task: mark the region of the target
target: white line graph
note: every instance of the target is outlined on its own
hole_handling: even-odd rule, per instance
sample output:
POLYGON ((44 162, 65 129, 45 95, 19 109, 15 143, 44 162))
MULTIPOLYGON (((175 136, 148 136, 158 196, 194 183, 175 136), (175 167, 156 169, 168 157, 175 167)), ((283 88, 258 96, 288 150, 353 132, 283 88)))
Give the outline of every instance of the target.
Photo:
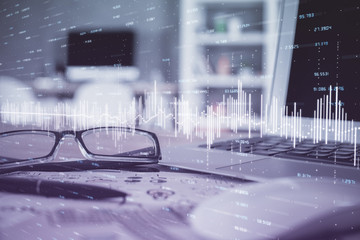
POLYGON ((242 84, 239 80, 237 88, 237 96, 223 95, 222 101, 215 104, 207 105, 203 111, 200 106, 194 106, 191 101, 183 96, 170 99, 161 95, 155 81, 153 91, 145 93, 143 97, 133 98, 132 103, 125 106, 119 104, 115 111, 110 111, 108 104, 102 105, 94 104, 84 101, 74 104, 59 102, 53 107, 42 106, 39 102, 25 102, 17 104, 6 101, 2 103, 0 110, 2 122, 9 123, 13 125, 34 125, 42 129, 84 129, 95 126, 124 126, 133 128, 148 124, 154 125, 173 132, 174 136, 185 135, 190 142, 194 137, 205 138, 208 145, 212 144, 216 139, 220 138, 223 129, 229 129, 235 133, 246 130, 250 139, 253 132, 260 132, 260 135, 275 134, 291 139, 294 147, 304 139, 311 138, 315 144, 322 141, 326 143, 330 141, 341 142, 350 142, 354 144, 354 165, 356 165, 356 142, 357 130, 352 120, 348 121, 348 116, 339 97, 338 89, 330 87, 329 93, 317 100, 313 119, 308 127, 303 125, 302 108, 299 108, 295 102, 293 111, 289 112, 288 106, 280 106, 278 100, 274 97, 270 103, 264 103, 262 94, 260 101, 260 114, 256 115, 253 109, 254 105, 252 95, 242 90, 242 84))

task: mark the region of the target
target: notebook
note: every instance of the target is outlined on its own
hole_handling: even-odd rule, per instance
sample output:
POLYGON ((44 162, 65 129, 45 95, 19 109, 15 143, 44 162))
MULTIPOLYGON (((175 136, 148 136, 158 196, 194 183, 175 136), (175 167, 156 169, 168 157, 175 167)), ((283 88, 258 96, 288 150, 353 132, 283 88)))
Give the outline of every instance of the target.
POLYGON ((170 166, 264 182, 277 178, 289 177, 302 178, 333 178, 345 183, 353 184, 360 180, 359 159, 358 130, 360 118, 360 100, 358 92, 360 88, 359 75, 359 49, 360 2, 355 0, 338 1, 314 0, 283 0, 281 4, 281 8, 276 61, 270 97, 268 110, 269 116, 266 120, 277 129, 272 134, 262 135, 248 139, 246 135, 233 139, 217 139, 213 144, 173 144, 162 148, 163 159, 160 164, 170 166))

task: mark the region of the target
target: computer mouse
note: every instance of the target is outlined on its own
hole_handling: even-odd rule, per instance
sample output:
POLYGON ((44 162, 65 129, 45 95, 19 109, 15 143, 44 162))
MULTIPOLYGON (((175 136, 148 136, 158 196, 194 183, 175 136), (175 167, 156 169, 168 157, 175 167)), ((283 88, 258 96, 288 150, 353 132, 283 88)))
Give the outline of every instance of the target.
POLYGON ((250 183, 239 188, 228 191, 200 204, 190 215, 190 224, 198 233, 208 239, 360 239, 360 184, 350 179, 311 178, 310 176, 295 178, 279 179, 263 183, 250 183))

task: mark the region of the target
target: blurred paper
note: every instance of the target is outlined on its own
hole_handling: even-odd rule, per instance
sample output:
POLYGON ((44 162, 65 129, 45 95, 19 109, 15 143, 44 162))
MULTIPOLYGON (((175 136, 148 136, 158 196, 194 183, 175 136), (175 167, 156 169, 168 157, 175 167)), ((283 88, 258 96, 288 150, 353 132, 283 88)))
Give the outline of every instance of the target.
POLYGON ((121 204, 120 199, 111 199, 103 201, 84 201, 19 194, 0 193, 0 239, 95 239, 99 240, 136 239, 203 239, 190 228, 189 220, 192 216, 191 211, 199 204, 205 200, 222 192, 239 186, 242 182, 224 177, 190 173, 183 173, 174 171, 164 172, 131 172, 130 171, 98 171, 61 173, 47 172, 24 172, 11 175, 14 176, 90 184, 106 187, 123 191, 129 194, 125 204, 121 204))

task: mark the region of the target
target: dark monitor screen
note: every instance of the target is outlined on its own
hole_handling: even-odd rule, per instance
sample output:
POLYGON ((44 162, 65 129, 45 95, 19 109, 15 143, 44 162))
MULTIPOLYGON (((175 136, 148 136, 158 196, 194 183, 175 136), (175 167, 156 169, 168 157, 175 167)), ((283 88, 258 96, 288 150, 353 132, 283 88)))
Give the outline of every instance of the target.
POLYGON ((134 33, 130 31, 105 31, 101 30, 95 31, 81 31, 69 33, 68 40, 68 48, 67 65, 72 66, 134 66, 134 33))
POLYGON ((338 0, 334 1, 324 0, 300 0, 299 8, 297 18, 295 41, 292 47, 293 51, 288 92, 286 103, 291 109, 295 101, 298 107, 302 109, 303 116, 312 118, 317 107, 317 99, 323 98, 324 95, 329 95, 330 87, 331 86, 332 95, 331 106, 335 105, 335 99, 336 87, 338 90, 338 99, 341 100, 341 105, 347 113, 348 119, 360 120, 360 36, 360 0, 338 0))

